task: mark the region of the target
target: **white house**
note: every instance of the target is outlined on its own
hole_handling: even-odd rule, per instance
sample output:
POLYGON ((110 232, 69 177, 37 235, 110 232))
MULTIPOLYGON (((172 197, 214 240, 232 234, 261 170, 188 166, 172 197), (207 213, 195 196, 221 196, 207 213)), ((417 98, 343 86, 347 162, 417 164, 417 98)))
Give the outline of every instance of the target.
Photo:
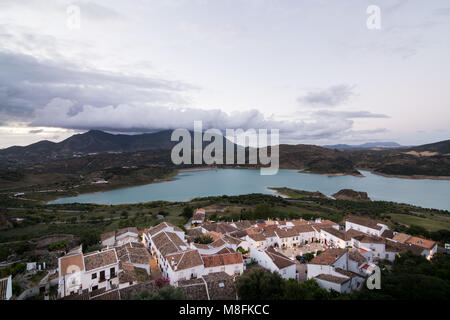
POLYGON ((119 260, 124 264, 130 264, 136 267, 141 268, 146 270, 148 275, 150 275, 150 261, 151 257, 149 253, 142 243, 131 242, 115 248, 119 260))
POLYGON ((281 253, 277 251, 271 246, 266 249, 258 249, 252 250, 250 254, 251 258, 256 260, 260 266, 264 267, 272 272, 278 272, 283 278, 288 279, 297 279, 296 270, 296 263, 281 253))
POLYGON ((119 282, 117 277, 119 269, 119 262, 115 249, 109 249, 84 255, 80 253, 68 255, 62 257, 58 259, 58 293, 61 298, 73 294, 78 294, 85 290, 92 291, 100 289, 110 290, 118 286, 119 282))
POLYGON ((143 242, 149 249, 151 246, 151 238, 156 236, 162 232, 169 232, 174 234, 178 236, 179 239, 184 242, 186 241, 185 234, 183 230, 181 228, 177 227, 170 223, 166 222, 163 222, 151 228, 146 232, 143 233, 143 242))
POLYGON ((368 234, 376 236, 381 237, 384 231, 389 229, 386 225, 373 221, 367 220, 351 217, 352 218, 347 218, 345 222, 345 230, 347 231, 351 229, 354 229, 365 233, 368 234))
POLYGON ((299 239, 299 243, 302 244, 314 242, 317 238, 315 229, 310 225, 306 224, 302 225, 298 225, 294 227, 293 228, 298 235, 299 239))
POLYGON ((109 248, 114 246, 115 244, 115 231, 110 231, 112 232, 108 232, 101 235, 101 243, 103 247, 105 247, 109 248))
POLYGON ((139 234, 137 228, 133 227, 128 227, 130 228, 125 228, 117 230, 115 237, 115 244, 116 246, 120 246, 127 243, 134 242, 140 242, 139 238, 139 234))
POLYGON ((312 259, 307 265, 307 279, 313 278, 320 274, 327 274, 334 275, 339 277, 341 275, 339 273, 335 272, 335 268, 339 268, 344 270, 348 269, 348 249, 334 248, 336 249, 329 249, 323 252, 312 259))
POLYGON ((213 255, 204 255, 202 256, 204 267, 203 274, 207 275, 206 274, 218 272, 224 272, 232 276, 237 275, 241 275, 244 270, 244 263, 242 255, 240 252, 227 252, 223 251, 213 255))
POLYGON ((434 241, 422 238, 401 233, 399 233, 394 235, 393 240, 397 242, 412 246, 416 246, 418 248, 414 251, 420 251, 420 253, 419 254, 429 259, 437 252, 437 243, 434 241), (421 250, 418 249, 420 248, 421 250))
POLYGON ((278 229, 274 230, 274 231, 278 238, 277 243, 279 247, 283 247, 292 248, 292 247, 300 245, 299 237, 299 233, 294 229, 293 228, 289 229, 278 229))
POLYGON ((336 249, 329 249, 312 259, 307 265, 307 279, 310 279, 314 278, 321 287, 327 290, 334 290, 341 293, 349 293, 353 290, 360 290, 364 281, 364 277, 360 274, 349 270, 349 266, 354 269, 352 258, 349 258, 349 250, 338 248, 336 249))
POLYGON ((352 238, 352 243, 353 247, 373 252, 373 258, 384 260, 390 258, 386 255, 385 248, 385 244, 386 240, 380 237, 368 235, 358 235, 352 238))
POLYGON ((193 215, 191 222, 194 225, 202 224, 205 220, 205 217, 206 213, 205 209, 197 209, 193 215))
POLYGON ((0 300, 10 300, 12 296, 12 277, 10 274, 8 277, 1 279, 0 280, 0 300))
POLYGON ((249 246, 249 247, 250 252, 253 248, 265 248, 267 247, 267 243, 265 235, 262 233, 253 233, 255 234, 250 234, 246 236, 246 240, 249 246))
POLYGON ((166 255, 167 267, 163 269, 163 276, 169 279, 171 285, 176 285, 178 281, 183 280, 188 280, 194 278, 200 277, 204 272, 204 267, 202 258, 197 250, 185 250, 187 251, 173 253, 166 255))

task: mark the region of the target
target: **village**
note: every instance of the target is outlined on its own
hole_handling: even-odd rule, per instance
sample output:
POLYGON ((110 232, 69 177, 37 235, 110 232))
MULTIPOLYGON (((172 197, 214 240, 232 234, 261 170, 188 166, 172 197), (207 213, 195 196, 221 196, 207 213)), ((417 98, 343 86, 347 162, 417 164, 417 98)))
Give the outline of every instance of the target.
MULTIPOLYGON (((58 259, 58 268, 49 274, 41 289, 44 293, 45 299, 49 299, 48 292, 52 286, 57 288, 57 299, 94 300, 128 300, 143 290, 151 291, 163 284, 181 288, 190 300, 239 300, 236 288, 237 278, 253 268, 263 268, 279 274, 285 279, 295 279, 300 283, 313 278, 321 288, 340 293, 350 293, 363 288, 367 279, 374 271, 378 263, 385 261, 394 261, 397 256, 408 251, 429 259, 438 251, 437 242, 392 231, 383 223, 351 216, 345 219, 342 225, 320 218, 309 221, 301 219, 293 220, 246 220, 231 222, 216 222, 208 220, 206 209, 197 209, 190 220, 185 231, 169 222, 163 222, 153 227, 143 230, 132 227, 106 233, 101 236, 101 250, 84 254, 81 246, 74 246, 58 259)), ((11 276, 1 280, 2 299, 9 299, 11 295, 11 276)))

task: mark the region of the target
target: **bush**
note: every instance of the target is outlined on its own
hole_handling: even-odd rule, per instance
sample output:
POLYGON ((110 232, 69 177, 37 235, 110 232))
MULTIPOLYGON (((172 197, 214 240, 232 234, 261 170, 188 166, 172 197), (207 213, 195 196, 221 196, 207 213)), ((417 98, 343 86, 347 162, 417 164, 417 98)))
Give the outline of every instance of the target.
POLYGON ((194 243, 205 244, 209 244, 213 242, 214 241, 212 237, 210 236, 199 236, 194 239, 194 243))
POLYGON ((67 248, 67 243, 64 239, 64 241, 56 242, 49 245, 49 250, 51 251, 60 250, 64 248, 67 248))

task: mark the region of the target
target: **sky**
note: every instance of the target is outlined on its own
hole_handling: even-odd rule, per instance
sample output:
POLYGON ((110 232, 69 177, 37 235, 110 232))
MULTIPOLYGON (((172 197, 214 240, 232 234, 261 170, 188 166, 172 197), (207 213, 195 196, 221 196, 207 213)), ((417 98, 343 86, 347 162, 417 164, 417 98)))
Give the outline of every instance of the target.
POLYGON ((416 145, 450 139, 450 3, 446 0, 327 0, 136 0, 132 1, 0 0, 0 148, 33 143, 45 139, 56 142, 91 129, 130 134, 180 128, 192 129, 195 121, 202 120, 204 128, 231 129, 279 129, 281 143, 307 143, 319 145, 341 143, 356 144, 375 141, 394 141, 404 145, 416 145), (368 28, 368 22, 375 13, 367 8, 374 5, 379 8, 379 28, 368 28))

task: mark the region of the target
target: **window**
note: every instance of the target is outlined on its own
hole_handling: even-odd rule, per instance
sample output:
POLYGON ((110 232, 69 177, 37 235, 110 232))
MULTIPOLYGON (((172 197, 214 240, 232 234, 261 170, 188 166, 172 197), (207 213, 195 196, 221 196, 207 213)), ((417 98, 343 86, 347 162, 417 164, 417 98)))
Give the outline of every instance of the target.
POLYGON ((104 271, 100 271, 100 281, 104 281, 105 279, 105 271, 103 270, 104 271))
POLYGON ((96 279, 97 277, 97 273, 94 273, 91 275, 91 279, 96 279))
POLYGON ((113 267, 114 268, 110 268, 110 277, 112 278, 116 276, 115 273, 115 268, 113 267))
POLYGON ((98 290, 98 285, 92 287, 92 291, 98 290))

